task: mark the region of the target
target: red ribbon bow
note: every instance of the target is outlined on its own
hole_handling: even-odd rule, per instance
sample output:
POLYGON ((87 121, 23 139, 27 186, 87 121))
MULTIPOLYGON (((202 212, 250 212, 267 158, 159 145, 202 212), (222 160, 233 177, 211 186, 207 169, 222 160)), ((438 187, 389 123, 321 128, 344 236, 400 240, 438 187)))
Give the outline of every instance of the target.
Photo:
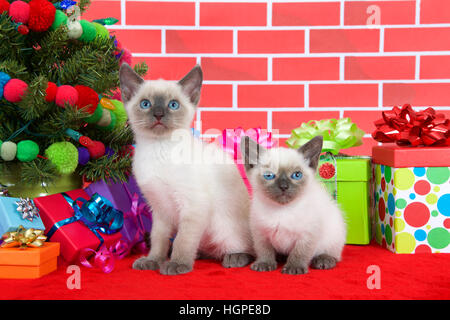
POLYGON ((373 122, 377 128, 371 135, 376 141, 383 142, 394 142, 400 146, 450 146, 450 119, 446 119, 445 115, 441 113, 437 113, 432 107, 428 108, 422 111, 414 111, 410 104, 406 104, 401 108, 396 106, 391 110, 382 112, 383 118, 373 122))

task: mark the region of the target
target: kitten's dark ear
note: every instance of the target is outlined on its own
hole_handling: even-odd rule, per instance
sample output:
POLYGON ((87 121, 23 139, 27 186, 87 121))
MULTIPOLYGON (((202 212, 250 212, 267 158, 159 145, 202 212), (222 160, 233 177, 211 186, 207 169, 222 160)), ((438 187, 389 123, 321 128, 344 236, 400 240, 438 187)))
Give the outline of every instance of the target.
POLYGON ((249 137, 244 135, 241 139, 241 152, 243 157, 244 163, 245 168, 247 171, 255 167, 259 162, 261 155, 266 149, 253 140, 249 137))
POLYGON ((323 142, 323 137, 321 136, 316 136, 297 150, 301 153, 302 153, 305 158, 305 159, 309 160, 309 166, 314 170, 316 170, 318 165, 320 154, 322 150, 323 142))
POLYGON ((120 87, 121 91, 122 99, 125 102, 129 101, 137 91, 140 86, 144 81, 127 63, 123 63, 120 67, 119 73, 120 87))
POLYGON ((203 76, 202 70, 200 65, 196 65, 185 77, 178 82, 182 86, 183 90, 189 97, 191 101, 196 107, 199 101, 201 89, 202 86, 203 76))

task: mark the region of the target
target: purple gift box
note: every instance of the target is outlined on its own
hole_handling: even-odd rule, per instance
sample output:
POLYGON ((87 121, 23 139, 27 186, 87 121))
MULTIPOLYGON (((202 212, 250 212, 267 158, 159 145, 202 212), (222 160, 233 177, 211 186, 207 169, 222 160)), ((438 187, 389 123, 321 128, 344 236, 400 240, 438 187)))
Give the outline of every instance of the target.
POLYGON ((90 196, 96 193, 110 200, 116 209, 121 210, 124 214, 124 223, 121 232, 123 237, 130 245, 132 247, 141 251, 147 250, 145 238, 150 231, 152 226, 151 209, 143 197, 136 182, 134 177, 130 176, 128 183, 112 183, 108 184, 103 180, 90 184, 85 190, 90 196))

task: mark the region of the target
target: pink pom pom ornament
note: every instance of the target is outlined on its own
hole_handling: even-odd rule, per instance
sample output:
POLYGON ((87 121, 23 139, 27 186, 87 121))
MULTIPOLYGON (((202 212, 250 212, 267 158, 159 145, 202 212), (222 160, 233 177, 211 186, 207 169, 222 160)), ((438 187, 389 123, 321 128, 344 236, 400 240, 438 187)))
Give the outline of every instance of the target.
POLYGON ((6 100, 12 103, 17 103, 21 101, 24 94, 28 87, 27 83, 19 79, 12 79, 8 81, 4 87, 4 91, 3 95, 6 100))
POLYGON ((30 5, 27 3, 23 1, 15 1, 10 4, 9 9, 9 14, 13 22, 27 24, 29 20, 30 14, 30 5))
POLYGON ((76 105, 78 101, 78 94, 77 90, 73 87, 69 85, 63 85, 59 87, 58 87, 56 91, 55 101, 56 105, 60 106, 60 107, 64 108, 67 103, 71 105, 76 105))

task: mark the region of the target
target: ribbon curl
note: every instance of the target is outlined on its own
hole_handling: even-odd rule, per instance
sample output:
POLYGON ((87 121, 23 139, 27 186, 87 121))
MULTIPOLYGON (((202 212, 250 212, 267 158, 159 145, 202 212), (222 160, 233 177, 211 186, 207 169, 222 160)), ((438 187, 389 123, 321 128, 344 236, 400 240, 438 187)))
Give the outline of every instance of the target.
POLYGON ((90 200, 87 200, 83 198, 78 198, 75 200, 71 199, 70 196, 63 192, 62 195, 69 204, 74 210, 74 216, 71 217, 58 222, 54 224, 47 234, 49 240, 57 230, 64 225, 79 221, 83 222, 97 237, 101 241, 97 249, 97 250, 103 245, 104 241, 99 232, 106 234, 113 234, 119 232, 123 225, 123 213, 120 211, 114 208, 110 201, 96 193, 92 196, 90 200), (76 202, 82 202, 81 208, 76 202))
POLYGON ((123 259, 127 255, 130 250, 129 244, 125 241, 119 239, 115 244, 107 248, 104 246, 96 251, 90 248, 86 248, 80 251, 79 262, 84 266, 90 268, 96 267, 101 269, 105 273, 109 273, 113 271, 115 264, 116 259, 123 259), (94 254, 93 259, 93 263, 89 262, 88 256, 94 254))
POLYGON ((410 104, 406 104, 401 108, 396 106, 391 110, 382 112, 383 118, 374 122, 376 129, 371 136, 377 141, 386 143, 393 142, 400 146, 410 146, 414 147, 423 146, 450 146, 450 119, 446 119, 445 115, 441 113, 437 113, 432 107, 428 108, 422 111, 414 111, 410 104))
POLYGON ((323 136, 323 145, 322 152, 330 152, 336 156, 342 148, 343 149, 362 145, 362 138, 365 132, 358 128, 356 124, 352 122, 350 118, 343 118, 341 119, 311 120, 306 123, 302 123, 300 127, 293 130, 290 138, 285 142, 289 147, 297 149, 298 148, 309 141, 316 136, 323 136))
POLYGON ((34 247, 32 248, 42 247, 47 238, 44 234, 44 230, 41 230, 32 228, 26 229, 21 225, 15 231, 11 232, 7 232, 2 236, 3 242, 0 246, 4 248, 19 247, 20 249, 24 249, 28 247, 34 247))

